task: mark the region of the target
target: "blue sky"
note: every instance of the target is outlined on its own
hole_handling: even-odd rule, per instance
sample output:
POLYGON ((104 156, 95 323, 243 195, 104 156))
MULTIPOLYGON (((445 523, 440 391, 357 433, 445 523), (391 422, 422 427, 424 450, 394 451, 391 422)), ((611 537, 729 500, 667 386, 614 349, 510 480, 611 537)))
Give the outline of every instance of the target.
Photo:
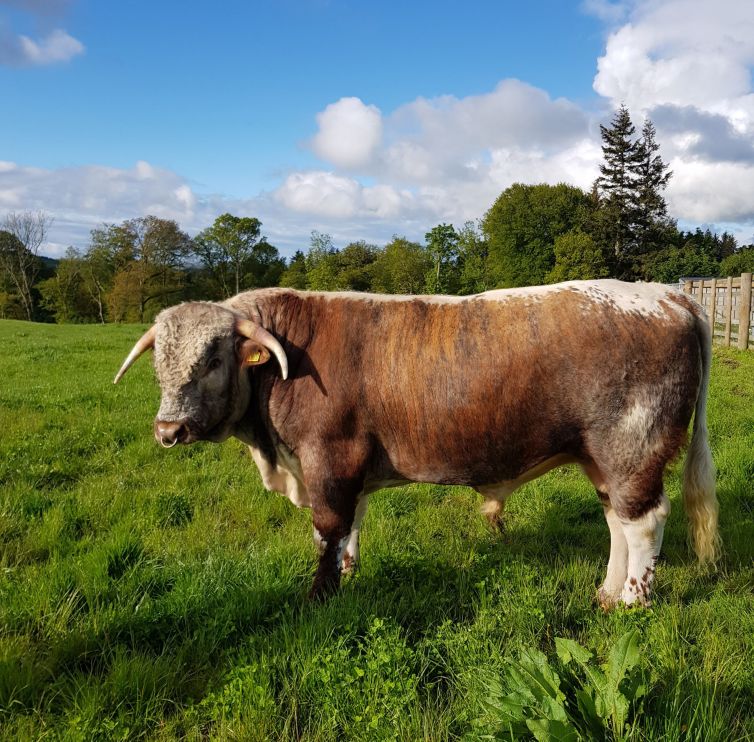
POLYGON ((120 4, 78 0, 0 0, 0 87, 5 115, 0 116, 0 211, 44 208, 56 219, 47 253, 58 254, 68 244, 84 247, 91 227, 148 212, 176 219, 192 233, 226 210, 259 216, 271 240, 286 253, 305 245, 311 229, 329 231, 340 242, 361 237, 380 242, 396 232, 418 238, 436 222, 480 218, 499 191, 516 180, 555 182, 565 180, 587 187, 595 176, 599 153, 598 125, 621 100, 627 102, 638 124, 644 114, 656 120, 664 153, 677 173, 667 196, 683 223, 709 223, 730 228, 748 242, 754 208, 746 196, 754 182, 750 156, 754 119, 750 75, 754 13, 743 3, 707 3, 688 0, 556 2, 347 2, 343 0, 291 0, 217 3, 133 2, 120 4), (710 182, 728 184, 739 183, 728 198, 709 195, 710 182), (721 139, 732 144, 723 154, 710 145, 721 139))

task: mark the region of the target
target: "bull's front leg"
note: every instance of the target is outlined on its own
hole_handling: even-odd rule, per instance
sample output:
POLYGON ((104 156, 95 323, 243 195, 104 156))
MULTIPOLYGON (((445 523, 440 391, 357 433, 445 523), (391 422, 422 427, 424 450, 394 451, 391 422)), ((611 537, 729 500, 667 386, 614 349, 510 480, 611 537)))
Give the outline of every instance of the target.
MULTIPOLYGON (((358 493, 334 483, 329 483, 316 493, 312 493, 312 519, 315 543, 319 553, 319 562, 309 597, 313 599, 322 599, 336 591, 339 587, 344 555, 349 547, 355 523, 356 505, 358 493)), ((358 555, 358 528, 356 528, 355 541, 358 555)))
POLYGON ((359 561, 359 546, 360 526, 367 509, 367 495, 363 494, 359 498, 356 506, 354 519, 348 539, 342 556, 341 567, 341 575, 351 575, 356 571, 359 561))

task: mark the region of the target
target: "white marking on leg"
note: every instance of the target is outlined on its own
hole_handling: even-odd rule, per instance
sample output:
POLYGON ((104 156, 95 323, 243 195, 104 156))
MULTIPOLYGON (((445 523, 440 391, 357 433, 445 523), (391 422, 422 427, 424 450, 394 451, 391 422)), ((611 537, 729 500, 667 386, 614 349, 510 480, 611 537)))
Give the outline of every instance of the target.
POLYGON ((608 504, 603 506, 606 520, 610 530, 611 540, 610 554, 605 579, 598 592, 598 599, 603 608, 610 608, 620 599, 622 590, 627 577, 628 565, 628 546, 621 522, 613 508, 608 504))
POLYGON ((670 511, 670 503, 667 497, 663 494, 658 506, 641 517, 632 521, 622 520, 622 527, 628 547, 628 563, 627 576, 620 597, 621 601, 627 605, 638 603, 644 606, 651 606, 651 587, 654 580, 655 566, 661 547, 665 523, 670 511))
POLYGON ((352 574, 358 566, 359 558, 359 542, 360 526, 367 509, 367 496, 362 495, 357 504, 351 531, 346 543, 341 570, 343 574, 352 574))
POLYGON ((327 546, 327 542, 315 527, 313 527, 313 537, 316 548, 320 557, 324 554, 327 546))

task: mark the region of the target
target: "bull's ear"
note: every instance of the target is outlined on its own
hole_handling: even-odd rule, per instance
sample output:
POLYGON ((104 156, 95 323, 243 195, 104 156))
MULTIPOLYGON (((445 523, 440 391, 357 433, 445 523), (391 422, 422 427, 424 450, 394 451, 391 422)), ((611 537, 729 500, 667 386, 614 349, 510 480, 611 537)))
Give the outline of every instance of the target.
POLYGON ((280 366, 281 374, 284 381, 288 378, 288 366, 287 357, 283 348, 278 340, 266 330, 259 325, 247 319, 237 318, 235 324, 235 329, 237 334, 254 342, 261 347, 264 348, 275 355, 280 366))
POLYGON ((238 343, 237 350, 239 357, 239 361, 242 368, 264 364, 270 359, 270 353, 267 348, 252 340, 246 339, 238 343))

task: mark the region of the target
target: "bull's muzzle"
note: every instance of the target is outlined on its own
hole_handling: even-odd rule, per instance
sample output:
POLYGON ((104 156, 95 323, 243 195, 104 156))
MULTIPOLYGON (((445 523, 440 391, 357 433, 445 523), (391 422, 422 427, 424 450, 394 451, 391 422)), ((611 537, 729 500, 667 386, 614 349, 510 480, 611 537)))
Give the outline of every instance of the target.
POLYGON ((185 420, 173 421, 168 421, 156 420, 154 424, 155 439, 165 448, 170 448, 179 443, 185 443, 189 438, 189 430, 185 420))

